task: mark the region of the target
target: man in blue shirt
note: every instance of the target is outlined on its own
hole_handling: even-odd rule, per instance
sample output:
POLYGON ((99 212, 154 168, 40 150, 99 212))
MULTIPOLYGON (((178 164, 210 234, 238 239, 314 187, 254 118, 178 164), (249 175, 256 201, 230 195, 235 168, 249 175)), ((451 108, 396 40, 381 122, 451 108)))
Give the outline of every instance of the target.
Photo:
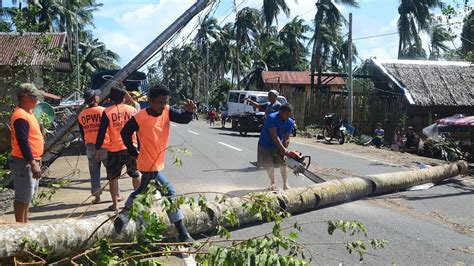
POLYGON ((270 90, 268 93, 268 98, 269 102, 260 104, 260 103, 254 101, 248 98, 244 99, 249 102, 252 106, 260 111, 265 112, 265 118, 266 118, 272 113, 277 112, 279 111, 281 107, 281 103, 277 100, 279 95, 279 93, 275 90, 270 90))
POLYGON ((258 150, 257 154, 259 166, 265 168, 270 179, 271 184, 269 190, 276 191, 275 175, 274 168, 279 167, 283 180, 283 189, 286 190, 290 188, 288 184, 288 176, 286 167, 284 163, 284 156, 288 154, 288 147, 290 139, 290 135, 292 132, 295 125, 293 120, 290 117, 292 113, 292 106, 289 104, 285 104, 280 107, 280 111, 272 113, 268 115, 261 133, 258 144, 258 150))

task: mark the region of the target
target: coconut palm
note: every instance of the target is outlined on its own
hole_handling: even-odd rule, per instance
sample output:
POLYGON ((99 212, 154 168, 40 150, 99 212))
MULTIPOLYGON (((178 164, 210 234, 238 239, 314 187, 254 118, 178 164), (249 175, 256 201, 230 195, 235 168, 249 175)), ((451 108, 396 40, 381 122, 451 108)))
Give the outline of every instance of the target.
POLYGON ((287 17, 290 15, 290 10, 287 5, 285 0, 263 0, 262 14, 263 14, 265 20, 266 28, 268 29, 272 26, 274 19, 278 24, 278 22, 277 18, 281 11, 283 11, 287 17))
POLYGON ((474 56, 474 10, 469 13, 469 14, 464 20, 464 24, 461 36, 462 46, 461 50, 464 55, 468 55, 470 52, 471 56, 474 56))
POLYGON ((100 42, 97 38, 93 38, 92 34, 88 33, 86 39, 79 44, 80 52, 80 63, 79 63, 82 75, 85 77, 89 78, 95 73, 101 71, 113 69, 118 69, 119 67, 117 63, 119 59, 119 55, 107 49, 104 43, 100 42))
POLYGON ((236 73, 237 86, 239 89, 240 82, 242 58, 242 52, 248 50, 252 43, 254 39, 255 35, 262 27, 262 18, 260 13, 257 9, 251 8, 246 7, 239 11, 236 16, 236 20, 234 24, 234 28, 236 41, 236 73))
POLYGON ((331 48, 337 46, 337 36, 342 25, 347 23, 347 21, 339 10, 336 4, 340 4, 352 7, 359 7, 358 1, 354 0, 318 0, 316 4, 317 10, 314 21, 315 27, 314 34, 310 42, 313 46, 311 61, 311 88, 314 89, 314 75, 317 69, 319 75, 318 84, 322 83, 320 79, 323 66, 323 62, 327 60, 329 56, 331 48))
POLYGON ((429 59, 432 60, 439 60, 441 51, 445 52, 449 50, 450 49, 445 43, 453 40, 453 37, 448 31, 445 27, 437 23, 435 23, 430 27, 429 31, 430 39, 430 54, 429 59))
MULTIPOLYGON (((430 9, 438 7, 443 7, 444 3, 440 0, 400 0, 400 4, 398 10, 400 16, 398 21, 399 43, 398 58, 406 58, 408 55, 404 52, 411 51, 422 51, 419 49, 421 40, 419 36, 421 31, 428 31, 430 24, 431 16, 430 9)), ((421 54, 417 56, 418 58, 421 54)))
POLYGON ((288 54, 285 59, 282 63, 284 69, 292 71, 301 71, 307 69, 307 64, 308 62, 306 58, 308 51, 304 44, 309 38, 305 36, 305 33, 311 30, 310 26, 306 25, 304 19, 302 19, 297 16, 290 22, 283 27, 279 33, 278 36, 284 47, 288 48, 288 54))

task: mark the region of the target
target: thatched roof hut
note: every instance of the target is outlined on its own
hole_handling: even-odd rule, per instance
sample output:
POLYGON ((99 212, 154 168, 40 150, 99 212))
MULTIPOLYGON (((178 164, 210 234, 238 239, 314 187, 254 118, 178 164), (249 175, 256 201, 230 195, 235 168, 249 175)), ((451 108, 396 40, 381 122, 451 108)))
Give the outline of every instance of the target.
POLYGON ((374 78, 376 87, 387 92, 402 93, 409 105, 421 107, 452 107, 470 107, 474 106, 474 64, 463 62, 426 61, 416 60, 379 61, 373 58, 370 63, 370 69, 374 78))

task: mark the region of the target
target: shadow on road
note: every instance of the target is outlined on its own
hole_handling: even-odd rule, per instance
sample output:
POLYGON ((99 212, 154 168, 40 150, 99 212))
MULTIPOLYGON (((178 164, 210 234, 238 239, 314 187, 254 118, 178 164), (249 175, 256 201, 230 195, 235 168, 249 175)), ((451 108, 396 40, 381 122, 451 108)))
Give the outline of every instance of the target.
POLYGON ((246 136, 242 136, 238 133, 218 133, 219 135, 223 135, 235 137, 246 138, 244 137, 259 138, 259 135, 251 134, 247 134, 246 136))
MULTIPOLYGON (((61 213, 61 214, 54 215, 56 214, 41 216, 33 217, 29 218, 29 220, 36 221, 40 221, 54 219, 58 219, 67 218, 69 214, 70 213, 61 213)), ((104 209, 92 211, 87 211, 84 216, 85 217, 94 216, 105 213, 111 213, 110 210, 109 212, 105 206, 104 209)), ((79 211, 70 216, 70 218, 77 218, 83 214, 81 213, 83 212, 79 211)))
POLYGON ((228 173, 238 172, 241 173, 247 173, 260 171, 263 170, 256 167, 246 167, 246 168, 228 169, 217 169, 203 170, 203 172, 213 172, 222 171, 228 173))

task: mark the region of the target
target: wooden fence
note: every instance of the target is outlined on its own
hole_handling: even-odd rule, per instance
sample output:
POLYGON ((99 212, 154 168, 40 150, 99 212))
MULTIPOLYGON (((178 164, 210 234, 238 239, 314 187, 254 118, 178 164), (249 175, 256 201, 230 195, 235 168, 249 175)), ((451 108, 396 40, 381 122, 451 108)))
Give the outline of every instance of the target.
MULTIPOLYGON (((393 132, 397 124, 400 123, 403 112, 403 98, 397 95, 380 95, 376 93, 356 94, 353 99, 354 105, 354 125, 356 128, 356 134, 364 134, 371 135, 379 121, 387 132, 393 132)), ((287 99, 294 107, 294 115, 300 129, 312 125, 322 126, 324 116, 328 113, 334 113, 347 122, 347 103, 348 95, 329 93, 319 93, 310 95, 303 93, 284 91, 282 92, 287 99)))

